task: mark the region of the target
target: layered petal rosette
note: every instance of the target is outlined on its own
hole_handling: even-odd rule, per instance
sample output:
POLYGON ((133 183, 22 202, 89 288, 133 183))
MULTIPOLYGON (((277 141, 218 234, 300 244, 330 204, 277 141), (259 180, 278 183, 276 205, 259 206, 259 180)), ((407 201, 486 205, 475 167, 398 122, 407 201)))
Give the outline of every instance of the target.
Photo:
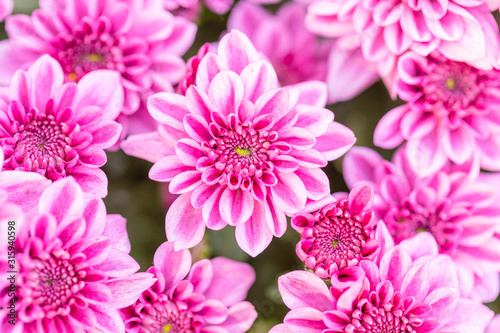
POLYGON ((107 87, 109 89, 120 86, 125 90, 125 104, 121 111, 125 116, 135 112, 143 105, 142 101, 153 92, 173 90, 172 85, 177 83, 183 76, 185 64, 181 57, 192 44, 196 31, 196 25, 183 18, 174 16, 166 10, 162 10, 144 0, 135 1, 119 0, 99 0, 91 1, 69 0, 57 1, 41 1, 39 9, 35 10, 31 16, 17 15, 8 18, 6 24, 9 39, 0 44, 0 58, 5 62, 0 73, 0 82, 7 84, 10 77, 20 66, 24 69, 44 53, 56 58, 63 68, 65 82, 78 82, 85 74, 100 69, 113 70, 120 74, 120 83, 107 87))
MULTIPOLYGON (((16 271, 15 312, 16 325, 12 325, 8 322, 11 318, 8 306, 12 297, 9 293, 10 281, 3 277, 0 283, 0 327, 2 332, 124 332, 124 325, 117 309, 134 304, 142 292, 154 284, 155 280, 151 273, 135 273, 140 267, 128 254, 130 249, 124 218, 117 215, 107 215, 101 199, 85 199, 82 191, 76 182, 70 177, 54 182, 44 190, 38 202, 38 210, 20 218, 25 221, 20 225, 15 243, 15 267, 10 269, 16 271)), ((7 263, 7 255, 1 255, 2 267, 7 263)), ((1 240, 1 249, 5 248, 6 237, 1 240)), ((19 216, 12 216, 8 219, 19 221, 19 216)))
POLYGON ((500 252, 500 244, 498 235, 500 216, 496 183, 480 174, 477 159, 460 166, 449 164, 430 177, 419 177, 410 167, 403 148, 394 155, 392 163, 385 160, 375 152, 367 148, 356 147, 344 158, 344 177, 349 187, 359 184, 369 184, 375 189, 375 203, 373 208, 377 217, 383 220, 397 244, 424 231, 431 233, 435 238, 440 252, 451 256, 459 269, 460 284, 465 296, 477 297, 487 301, 494 300, 499 290, 500 252))
POLYGON ((225 258, 219 257, 210 260, 204 259, 195 263, 191 266, 192 259, 189 250, 175 251, 173 243, 165 242, 157 250, 154 257, 154 266, 147 270, 157 278, 156 283, 144 292, 134 304, 120 311, 125 323, 126 332, 131 333, 167 332, 178 333, 198 333, 202 332, 239 333, 246 332, 252 325, 258 314, 251 303, 244 301, 249 290, 255 279, 255 274, 253 269, 250 265, 225 258))
POLYGON ((393 88, 397 58, 409 50, 425 56, 435 50, 450 60, 466 62, 481 69, 490 69, 497 66, 499 47, 498 27, 493 16, 484 0, 449 0, 444 1, 422 0, 392 0, 370 1, 319 0, 312 2, 308 9, 306 24, 311 31, 326 37, 339 37, 360 45, 366 59, 377 64, 380 74, 384 78, 391 93, 393 88))
POLYGON ((358 185, 353 188, 346 199, 340 199, 321 208, 319 212, 298 214, 292 217, 291 226, 301 234, 301 239, 296 247, 296 253, 309 269, 313 270, 318 277, 329 278, 334 273, 349 266, 354 266, 364 259, 374 259, 379 253, 379 242, 374 239, 374 232, 375 222, 371 208, 374 197, 373 189, 367 185, 358 185))
POLYGON ((174 241, 177 249, 193 247, 203 238, 205 226, 216 231, 228 225, 236 226, 236 240, 242 249, 253 256, 263 251, 274 236, 281 237, 287 226, 285 214, 291 215, 303 210, 308 200, 318 200, 329 194, 329 184, 326 175, 319 169, 346 152, 356 142, 352 131, 333 121, 333 113, 323 108, 326 101, 325 87, 319 82, 309 82, 285 88, 278 87, 276 73, 270 64, 258 59, 257 52, 246 36, 234 30, 222 38, 218 47, 218 54, 209 53, 203 57, 197 72, 196 83, 188 88, 185 96, 163 93, 150 97, 148 106, 151 114, 161 124, 158 132, 129 138, 122 146, 126 153, 156 162, 150 172, 150 179, 169 183, 170 193, 181 194, 166 214, 166 231, 168 240, 174 241))
POLYGON ((379 79, 378 75, 373 65, 367 62, 363 57, 358 47, 344 41, 328 39, 320 39, 307 30, 304 24, 306 12, 306 5, 297 3, 287 3, 282 5, 274 15, 258 5, 250 2, 240 2, 234 7, 228 20, 228 28, 240 30, 247 35, 256 48, 260 52, 271 62, 277 73, 279 82, 283 85, 293 84, 310 80, 326 81, 328 90, 328 103, 332 103, 349 100, 379 79))
POLYGON ((5 89, 0 95, 0 144, 4 153, 3 169, 35 172, 51 180, 56 180, 72 175, 86 193, 103 197, 107 195, 107 177, 99 168, 106 163, 106 155, 104 149, 112 146, 119 138, 121 126, 113 120, 120 111, 123 101, 123 92, 119 86, 120 78, 117 72, 105 70, 95 71, 84 78, 77 84, 72 82, 64 84, 64 74, 58 62, 46 54, 38 60, 26 71, 18 70, 12 79, 9 89, 5 89))
POLYGON ((402 244, 392 248, 390 237, 383 237, 387 246, 376 261, 362 260, 358 266, 348 267, 332 275, 330 288, 318 277, 312 273, 304 271, 295 271, 279 277, 278 284, 284 303, 291 309, 284 319, 284 323, 274 327, 269 333, 340 332, 419 332, 425 333, 442 332, 457 332, 482 333, 495 313, 480 303, 464 298, 458 286, 457 269, 449 256, 435 253, 432 249, 437 247, 433 238, 426 234, 413 244, 402 244))
POLYGON ((397 94, 407 103, 388 112, 380 121, 375 131, 374 144, 384 148, 393 148, 407 140, 406 156, 417 173, 424 176, 437 172, 446 164, 448 159, 458 164, 462 164, 478 152, 482 169, 500 171, 500 72, 496 70, 480 70, 461 62, 451 61, 435 52, 426 57, 410 52, 401 57, 398 65, 399 79, 397 85, 397 94))

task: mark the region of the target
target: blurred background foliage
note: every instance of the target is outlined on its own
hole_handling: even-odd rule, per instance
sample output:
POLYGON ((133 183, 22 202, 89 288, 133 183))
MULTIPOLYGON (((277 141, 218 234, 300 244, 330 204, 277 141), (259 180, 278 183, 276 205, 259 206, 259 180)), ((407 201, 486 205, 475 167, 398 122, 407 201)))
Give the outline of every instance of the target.
MULTIPOLYGON (((128 231, 132 247, 131 255, 140 263, 142 272, 153 264, 153 256, 157 247, 166 240, 164 222, 167 209, 175 197, 168 194, 166 185, 149 180, 148 173, 153 164, 119 152, 108 152, 108 162, 103 168, 109 179, 109 192, 105 200, 108 214, 120 214, 126 218, 128 231)), ((247 298, 255 307, 259 315, 249 333, 266 333, 275 325, 282 321, 288 309, 283 303, 277 287, 277 277, 290 271, 305 268, 295 253, 295 246, 300 239, 298 233, 290 227, 282 238, 274 238, 268 248, 256 258, 251 258, 238 247, 234 235, 234 228, 229 226, 220 231, 207 230, 203 242, 192 250, 193 261, 221 256, 249 263, 256 270, 256 281, 247 298)), ((374 148, 386 158, 390 159, 392 152, 373 147, 373 133, 377 123, 385 113, 402 102, 391 99, 384 85, 380 81, 350 101, 327 106, 335 115, 335 120, 351 128, 357 136, 356 145, 374 148)), ((204 10, 198 23, 198 31, 196 39, 192 47, 185 56, 185 60, 194 55, 204 42, 215 42, 225 32, 228 15, 220 16, 204 10)), ((330 180, 331 192, 343 192, 348 190, 342 178, 342 158, 328 164, 324 169, 330 180)), ((30 14, 38 5, 38 0, 15 0, 15 13, 30 14)), ((500 299, 488 305, 496 311, 500 313, 500 299)), ((2 40, 7 37, 2 23, 0 34, 2 40)), ((267 7, 272 11, 279 7, 275 5, 267 7)))

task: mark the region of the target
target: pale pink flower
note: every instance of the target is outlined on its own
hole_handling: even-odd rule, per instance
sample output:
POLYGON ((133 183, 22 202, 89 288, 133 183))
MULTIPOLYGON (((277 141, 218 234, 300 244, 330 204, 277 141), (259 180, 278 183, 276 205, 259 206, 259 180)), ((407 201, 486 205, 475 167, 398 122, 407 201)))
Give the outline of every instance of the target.
POLYGON ((43 54, 48 54, 57 59, 63 69, 66 82, 78 82, 85 74, 100 69, 114 70, 121 76, 121 82, 113 87, 122 86, 125 92, 125 101, 120 122, 127 122, 125 115, 132 114, 145 105, 146 98, 152 93, 162 91, 173 91, 173 86, 183 77, 185 64, 181 57, 192 44, 196 31, 196 25, 183 18, 175 17, 167 11, 148 5, 145 0, 101 0, 95 1, 67 0, 63 1, 47 0, 40 3, 41 8, 34 11, 31 16, 23 15, 13 15, 6 20, 6 29, 10 39, 0 42, 0 58, 3 64, 0 73, 0 83, 7 84, 14 71, 20 67, 25 68, 43 54))
POLYGON ((394 155, 392 163, 385 160, 375 152, 367 148, 356 147, 344 158, 344 177, 347 185, 351 187, 360 184, 367 184, 373 186, 375 193, 375 203, 373 207, 376 217, 383 220, 397 244, 426 230, 435 237, 439 252, 450 255, 459 269, 460 284, 465 296, 470 296, 491 300, 495 298, 498 292, 500 265, 500 240, 498 234, 500 213, 498 195, 498 189, 493 182, 480 176, 477 160, 473 160, 461 166, 449 164, 431 176, 419 177, 411 168, 405 156, 404 147, 394 155), (493 294, 485 290, 497 290, 493 294))
POLYGON ((248 2, 240 2, 232 10, 228 20, 228 29, 235 29, 245 33, 258 51, 262 53, 274 67, 281 85, 287 85, 312 80, 325 81, 327 69, 328 49, 330 42, 321 41, 306 29, 303 23, 305 18, 306 10, 304 6, 296 3, 289 3, 282 5, 274 15, 258 5, 248 2))
POLYGON ((189 59, 186 64, 186 73, 183 79, 182 78, 177 87, 177 92, 180 94, 185 95, 188 87, 193 84, 195 84, 198 68, 200 63, 203 58, 210 50, 210 43, 206 43, 201 46, 196 55, 195 55, 189 59))
POLYGON ((399 79, 397 83, 397 95, 408 103, 388 112, 380 121, 375 131, 374 144, 384 148, 394 148, 407 139, 406 155, 414 169, 422 176, 433 174, 443 167, 448 159, 460 165, 479 152, 481 167, 488 170, 500 170, 500 70, 480 70, 461 62, 451 61, 436 53, 423 57, 411 51, 400 58, 398 66, 399 79))
MULTIPOLYGON (((19 227, 15 244, 16 298, 16 326, 9 324, 9 311, 7 307, 11 298, 8 293, 10 283, 3 274, 0 284, 0 328, 2 332, 118 332, 123 332, 125 327, 117 309, 134 304, 142 292, 155 283, 152 273, 135 273, 140 267, 128 254, 130 249, 124 218, 117 215, 107 215, 102 200, 97 198, 85 199, 82 191, 73 179, 69 177, 52 183, 39 197, 37 210, 24 216, 24 222, 19 227)), ((7 256, 1 255, 2 267, 6 264, 7 256)), ((7 238, 2 238, 1 243, 4 250, 7 238)), ((9 219, 18 219, 13 216, 9 219)))
POLYGON ((291 226, 301 234, 301 239, 296 247, 296 253, 309 269, 313 270, 318 277, 325 278, 331 277, 333 273, 346 267, 357 265, 362 259, 371 259, 377 256, 379 248, 378 241, 374 240, 373 233, 375 222, 371 208, 374 195, 373 190, 370 186, 360 185, 353 188, 346 199, 341 199, 322 207, 320 211, 312 214, 306 213, 301 213, 292 217, 291 226))
POLYGON ((228 20, 228 28, 239 30, 246 34, 259 52, 271 62, 277 73, 279 82, 283 85, 293 84, 310 80, 326 81, 328 90, 328 103, 349 100, 378 80, 377 72, 363 57, 358 48, 352 48, 346 43, 339 41, 320 39, 307 30, 304 24, 306 12, 306 8, 303 4, 293 3, 283 4, 274 15, 263 8, 250 2, 240 2, 232 10, 228 20))
POLYGON ((85 192, 102 197, 107 195, 107 177, 100 168, 106 163, 106 155, 104 149, 111 147, 119 138, 121 126, 113 120, 120 111, 123 101, 123 93, 119 85, 120 79, 119 74, 113 71, 105 70, 96 71, 86 76, 78 83, 64 83, 64 74, 58 62, 46 54, 40 58, 26 71, 18 70, 12 79, 9 90, 5 88, 0 95, 0 144, 4 154, 3 169, 36 172, 51 180, 56 180, 71 175, 81 185, 85 192))
POLYGON ((412 247, 392 246, 390 236, 383 237, 388 247, 382 252, 377 261, 363 260, 358 266, 348 267, 332 275, 330 288, 318 277, 312 273, 304 271, 295 271, 280 277, 278 281, 279 290, 285 304, 291 309, 284 319, 284 323, 274 327, 269 333, 340 332, 414 332, 430 333, 439 332, 457 332, 482 333, 493 316, 493 312, 481 303, 464 298, 458 286, 457 269, 449 256, 435 253, 429 249, 437 248, 433 237, 425 237, 412 247))
POLYGON ((149 268, 147 272, 151 273, 157 278, 157 282, 143 293, 135 303, 120 311, 125 323, 126 333, 143 333, 170 332, 174 333, 223 332, 239 333, 246 332, 252 325, 258 314, 251 303, 244 301, 251 286, 255 279, 255 274, 253 269, 250 265, 225 258, 219 257, 210 260, 204 259, 195 263, 191 267, 192 259, 189 250, 175 251, 173 243, 165 242, 157 250, 154 257, 154 266, 149 268))
POLYGON ((14 7, 14 0, 0 0, 0 21, 3 21, 7 16, 11 15, 14 7))
POLYGON ((129 138, 122 146, 126 153, 156 162, 150 172, 150 179, 169 183, 170 193, 181 195, 167 212, 166 231, 168 240, 174 241, 177 249, 193 247, 202 239, 206 226, 216 231, 228 225, 236 226, 236 240, 242 249, 253 256, 263 251, 271 241, 273 236, 280 237, 285 232, 287 224, 285 214, 291 215, 303 210, 308 199, 318 200, 329 194, 329 183, 327 177, 319 168, 342 155, 355 143, 355 137, 351 130, 333 121, 333 112, 323 108, 326 101, 326 88, 319 82, 308 82, 284 88, 279 88, 275 71, 268 62, 259 60, 257 52, 246 36, 234 29, 222 38, 218 47, 218 54, 210 53, 204 56, 198 68, 196 83, 188 88, 185 96, 163 93, 150 97, 148 105, 150 113, 160 123, 159 132, 129 138))
POLYGON ((440 1, 426 0, 418 1, 408 0, 354 1, 333 0, 311 1, 306 20, 307 27, 313 32, 325 37, 338 37, 361 47, 366 60, 376 63, 380 74, 393 94, 397 58, 409 50, 425 56, 436 50, 450 60, 462 61, 482 69, 490 69, 498 66, 499 42, 498 27, 493 16, 484 0, 452 0, 440 1))

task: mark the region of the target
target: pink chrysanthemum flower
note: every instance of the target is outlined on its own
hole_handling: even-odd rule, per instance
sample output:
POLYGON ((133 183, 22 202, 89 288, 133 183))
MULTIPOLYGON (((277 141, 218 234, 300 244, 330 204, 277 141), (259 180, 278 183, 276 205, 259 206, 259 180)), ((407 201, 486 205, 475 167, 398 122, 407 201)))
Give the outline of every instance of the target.
MULTIPOLYGON (((448 256, 434 253, 428 250, 436 247, 433 237, 423 237, 409 246, 390 246, 382 253, 377 261, 364 260, 357 266, 349 267, 332 275, 330 288, 320 278, 309 272, 295 271, 280 277, 278 281, 279 289, 285 304, 291 309, 284 319, 284 323, 274 327, 269 333, 338 332, 419 332, 424 333, 455 332, 482 333, 495 313, 479 302, 464 298, 458 287, 457 268, 448 256)), ((390 243, 390 236, 385 239, 385 243, 390 243)))
MULTIPOLYGON (((448 165, 429 177, 420 177, 413 172, 405 156, 404 148, 396 152, 392 163, 386 161, 375 152, 367 148, 356 147, 344 158, 344 175, 346 183, 351 187, 360 184, 370 184, 374 189, 376 197, 374 207, 375 216, 385 222, 396 243, 402 242, 424 231, 430 232, 436 239, 440 252, 451 256, 458 266, 461 286, 468 297, 474 288, 484 283, 489 284, 488 290, 498 290, 498 273, 500 269, 500 241, 496 231, 499 227, 500 212, 496 198, 498 189, 489 181, 479 176, 479 167, 476 160, 464 166, 448 165)), ((496 295, 475 290, 473 296, 488 299, 496 295)))
POLYGON ((329 278, 335 271, 356 265, 363 259, 376 257, 379 249, 379 244, 373 237, 373 230, 374 226, 373 213, 370 209, 374 195, 371 186, 359 185, 352 189, 347 199, 342 199, 326 205, 318 212, 312 214, 302 213, 292 217, 291 226, 301 234, 301 239, 296 247, 297 256, 321 278, 329 278))
POLYGON ((410 52, 401 57, 398 65, 399 79, 397 86, 397 94, 408 103, 392 110, 382 118, 375 131, 374 144, 384 148, 393 148, 407 140, 406 154, 414 169, 423 176, 433 174, 443 167, 449 159, 458 164, 462 164, 478 151, 482 168, 490 170, 500 170, 500 144, 499 135, 500 131, 499 116, 500 72, 496 70, 479 70, 464 63, 451 61, 435 53, 426 57, 410 52))
POLYGON ((0 143, 5 155, 3 170, 16 170, 39 173, 49 179, 55 180, 72 175, 86 192, 103 197, 107 194, 107 177, 99 168, 106 163, 105 149, 115 144, 120 134, 121 126, 112 120, 120 110, 123 100, 123 93, 119 85, 120 79, 118 73, 105 70, 96 71, 88 75, 77 84, 73 83, 63 84, 64 74, 57 61, 46 55, 35 62, 27 72, 19 70, 12 79, 10 90, 0 95, 0 143))
POLYGON ((121 146, 129 154, 157 162, 150 171, 150 179, 169 183, 170 192, 181 195, 167 212, 166 229, 168 239, 175 242, 177 249, 193 247, 202 239, 206 226, 217 231, 228 224, 236 227, 236 238, 239 246, 254 257, 267 247, 273 236, 280 237, 285 232, 287 224, 285 214, 291 215, 304 209, 308 199, 318 200, 329 194, 328 178, 319 168, 342 155, 355 143, 355 137, 351 130, 333 121, 333 113, 323 108, 326 101, 326 89, 320 82, 303 83, 300 87, 279 88, 275 71, 269 63, 258 59, 257 52, 246 36, 234 29, 222 38, 218 47, 218 54, 208 53, 202 60, 197 71, 196 84, 187 89, 186 96, 164 93, 150 97, 148 105, 151 115, 161 124, 158 133, 132 137, 121 146))
MULTIPOLYGON (((11 298, 8 294, 10 283, 6 278, 2 278, 0 289, 0 328, 2 332, 88 332, 92 331, 107 332, 124 332, 124 325, 117 309, 129 306, 136 301, 140 294, 156 282, 151 273, 135 273, 140 266, 128 255, 130 248, 124 219, 117 215, 106 215, 104 204, 101 199, 84 199, 83 192, 72 178, 66 178, 55 182, 44 191, 38 201, 38 211, 25 216, 24 223, 20 226, 15 244, 16 252, 16 326, 9 324, 10 319, 8 305, 11 298)), ((6 264, 7 256, 1 257, 2 264, 6 264)), ((7 238, 1 240, 3 249, 7 238)))
POLYGON ((133 1, 123 0, 112 0, 88 2, 79 0, 55 1, 41 1, 41 8, 34 11, 31 16, 17 15, 8 18, 6 24, 9 39, 0 44, 0 58, 5 61, 0 72, 0 82, 7 84, 10 77, 20 66, 25 68, 43 54, 48 54, 58 60, 63 69, 66 82, 72 81, 77 82, 87 73, 100 69, 115 70, 121 75, 121 82, 117 85, 123 87, 125 92, 125 102, 122 112, 127 116, 138 110, 143 100, 153 92, 166 91, 173 91, 173 86, 183 77, 185 64, 181 57, 192 44, 196 31, 196 25, 183 18, 175 17, 165 10, 161 10, 148 4, 146 0, 133 1))
POLYGON ((340 37, 349 41, 359 43, 366 59, 377 64, 380 75, 384 78, 390 91, 393 91, 397 57, 410 50, 425 56, 436 50, 450 60, 466 62, 479 68, 490 69, 497 66, 499 47, 498 27, 493 16, 484 0, 456 0, 436 1, 430 0, 414 1, 410 0, 354 1, 327 0, 323 1, 313 1, 309 7, 306 23, 310 30, 325 37, 340 37))
POLYGON ((187 250, 175 251, 172 243, 164 242, 157 250, 154 257, 154 266, 147 270, 157 278, 156 283, 144 292, 134 304, 121 310, 121 314, 125 322, 126 333, 145 333, 168 332, 177 333, 222 332, 240 333, 245 332, 250 328, 257 316, 255 309, 249 302, 244 301, 249 290, 255 279, 255 273, 250 265, 221 257, 210 260, 206 259, 197 262, 191 266, 191 253, 187 250))

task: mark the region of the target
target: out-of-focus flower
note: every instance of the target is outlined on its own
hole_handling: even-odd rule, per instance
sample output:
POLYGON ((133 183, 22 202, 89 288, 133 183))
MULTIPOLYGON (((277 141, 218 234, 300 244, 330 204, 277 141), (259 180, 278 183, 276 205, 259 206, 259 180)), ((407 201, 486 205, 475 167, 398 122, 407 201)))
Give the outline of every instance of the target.
MULTIPOLYGON (((389 235, 380 237, 387 246, 376 261, 362 260, 358 266, 348 267, 332 275, 330 288, 318 277, 312 273, 303 271, 295 271, 280 277, 278 281, 279 289, 285 304, 291 309, 284 319, 284 323, 273 328, 269 333, 338 332, 419 332, 426 333, 450 331, 478 333, 482 333, 493 316, 493 312, 481 303, 464 298, 460 292, 456 268, 449 256, 435 253, 431 249, 438 247, 432 237, 420 238, 418 244, 408 248, 401 245, 393 247, 389 235)), ((382 222, 378 227, 384 227, 382 222)))
POLYGON ((107 195, 107 177, 99 168, 106 163, 106 155, 104 149, 112 146, 119 138, 121 126, 113 120, 120 111, 123 101, 123 92, 120 88, 120 78, 117 72, 106 70, 95 71, 86 76, 77 84, 72 82, 64 84, 64 74, 58 62, 47 55, 39 59, 26 71, 18 70, 12 79, 10 89, 4 89, 0 95, 0 144, 4 153, 3 169, 36 172, 51 180, 56 180, 72 175, 85 192, 102 197, 107 195))
POLYGON ((376 198, 373 209, 377 217, 385 222, 396 244, 426 231, 432 234, 435 238, 440 252, 451 256, 459 269, 460 284, 465 296, 490 300, 496 297, 495 292, 481 292, 486 285, 488 290, 495 290, 498 295, 500 264, 500 240, 497 233, 500 222, 500 210, 498 206, 498 189, 490 181, 479 176, 479 167, 476 159, 460 166, 449 164, 431 176, 419 177, 410 167, 403 148, 395 153, 392 163, 385 160, 375 152, 367 148, 355 147, 344 159, 344 175, 346 183, 351 187, 360 184, 368 184, 374 188, 376 198))
POLYGON ((361 47, 365 58, 369 61, 377 64, 379 72, 392 94, 393 92, 398 57, 410 50, 426 57, 430 52, 437 51, 450 60, 466 62, 473 66, 484 69, 491 69, 498 66, 499 44, 498 25, 484 0, 460 1, 462 0, 438 1, 425 0, 421 1, 391 0, 373 1, 360 1, 323 0, 311 2, 306 20, 307 27, 313 32, 325 37, 338 37, 361 47))
POLYGON ((250 328, 258 314, 251 303, 244 301, 249 290, 255 279, 255 273, 250 265, 219 257, 210 260, 204 259, 195 263, 191 267, 191 255, 189 250, 175 251, 172 243, 164 242, 157 250, 154 257, 154 266, 147 270, 157 278, 156 283, 144 292, 134 304, 120 311, 125 323, 126 332, 133 333, 173 332, 177 333, 192 332, 225 332, 240 333, 245 332, 250 328))
POLYGON ((14 6, 14 1, 12 0, 0 0, 0 21, 2 21, 8 16, 12 13, 14 6))
POLYGON ((398 68, 397 95, 408 103, 392 110, 383 117, 377 126, 374 137, 374 144, 384 148, 393 148, 407 140, 406 154, 414 169, 421 175, 430 175, 436 172, 446 164, 448 159, 458 164, 462 164, 478 151, 481 165, 486 170, 500 170, 500 72, 496 70, 480 70, 461 62, 451 61, 436 53, 423 57, 411 51, 400 58, 398 68))
POLYGON ((296 250, 298 257, 321 278, 330 278, 334 272, 350 266, 356 265, 363 259, 373 259, 378 255, 379 247, 378 241, 373 238, 373 232, 375 224, 373 218, 373 213, 370 209, 373 202, 374 195, 372 187, 365 185, 358 185, 351 190, 347 199, 342 199, 325 206, 318 212, 312 214, 302 213, 292 217, 291 226, 301 234, 301 239, 297 245, 296 250))
POLYGON ((292 215, 304 209, 308 199, 318 200, 329 194, 329 183, 327 177, 319 168, 342 155, 355 143, 355 137, 351 130, 333 121, 333 112, 323 108, 326 101, 326 88, 319 82, 308 82, 286 88, 279 88, 275 71, 269 63, 258 58, 257 52, 246 36, 239 31, 233 30, 222 38, 218 47, 218 54, 208 53, 202 60, 198 68, 196 83, 187 89, 186 96, 164 93, 150 97, 148 105, 151 115, 161 124, 157 133, 133 137, 121 144, 126 153, 156 162, 150 172, 150 179, 169 183, 170 192, 181 195, 167 212, 166 229, 168 239, 175 242, 176 249, 193 247, 202 239, 206 226, 216 231, 228 225, 236 226, 236 240, 244 251, 255 257, 267 247, 273 236, 280 237, 285 232, 287 224, 285 214, 292 215))
MULTIPOLYGON (((155 281, 151 273, 135 273, 140 267, 128 254, 130 249, 124 218, 117 215, 107 215, 102 200, 97 198, 85 199, 82 190, 71 177, 54 182, 44 190, 39 199, 36 211, 23 216, 8 216, 9 220, 25 222, 18 225, 18 233, 15 242, 15 267, 9 266, 11 270, 17 271, 15 283, 16 287, 15 326, 7 322, 11 319, 8 306, 13 296, 9 294, 10 282, 6 275, 7 270, 2 270, 2 279, 0 285, 0 327, 2 332, 87 332, 96 330, 102 332, 124 332, 124 325, 117 309, 134 304, 142 292, 151 286, 155 281)), ((7 263, 6 247, 7 236, 0 241, 2 255, 0 266, 6 267, 7 263)))
MULTIPOLYGON (((65 82, 78 82, 86 74, 99 69, 115 70, 121 77, 120 83, 112 85, 108 89, 122 86, 125 92, 125 100, 120 121, 126 123, 126 116, 135 113, 141 106, 145 109, 145 100, 152 93, 163 91, 173 91, 173 86, 184 76, 185 64, 181 57, 192 44, 196 31, 196 25, 181 17, 175 17, 167 11, 148 5, 146 0, 129 1, 123 0, 112 0, 92 2, 76 0, 57 1, 47 0, 40 3, 41 8, 34 11, 32 15, 13 15, 7 19, 6 24, 9 39, 0 43, 0 58, 3 64, 0 70, 0 83, 7 84, 15 70, 27 67, 43 54, 48 54, 55 58, 63 67, 65 82)), ((133 121, 127 128, 136 126, 133 121)))

